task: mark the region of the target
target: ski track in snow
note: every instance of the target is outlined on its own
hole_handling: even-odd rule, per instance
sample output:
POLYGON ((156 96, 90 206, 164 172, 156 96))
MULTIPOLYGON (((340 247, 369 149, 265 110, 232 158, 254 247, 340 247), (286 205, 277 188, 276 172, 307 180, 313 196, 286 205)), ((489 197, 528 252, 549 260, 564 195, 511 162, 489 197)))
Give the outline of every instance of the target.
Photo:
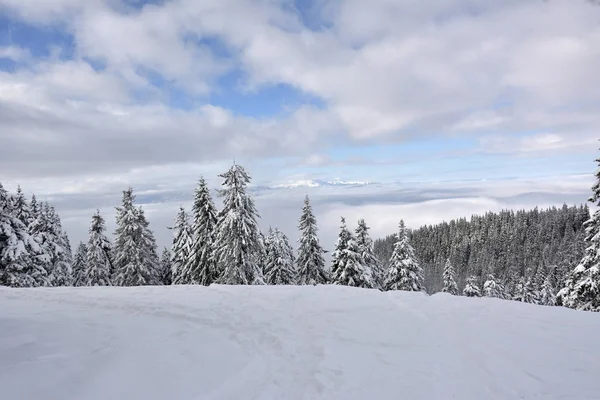
POLYGON ((332 286, 304 287, 176 286, 172 287, 0 289, 0 384, 3 399, 126 400, 181 399, 197 400, 248 399, 600 399, 600 340, 600 314, 492 299, 474 299, 438 294, 430 297, 421 293, 387 292, 332 286))

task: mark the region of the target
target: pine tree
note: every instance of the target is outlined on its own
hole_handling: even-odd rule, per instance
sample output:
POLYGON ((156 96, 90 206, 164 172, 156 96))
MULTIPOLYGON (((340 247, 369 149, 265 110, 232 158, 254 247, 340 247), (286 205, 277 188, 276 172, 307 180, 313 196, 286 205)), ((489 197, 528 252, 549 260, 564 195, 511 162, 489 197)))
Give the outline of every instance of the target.
MULTIPOLYGON (((584 224, 586 235, 585 241, 588 246, 585 251, 585 255, 570 277, 571 281, 560 291, 558 295, 560 303, 565 306, 581 310, 600 312, 600 208, 597 208, 591 217, 584 224)), ((600 167, 595 175, 596 181, 592 188, 593 193, 588 201, 600 207, 600 167)), ((600 166, 600 157, 595 162, 600 166)))
POLYGON ((146 229, 142 223, 139 213, 140 210, 135 208, 134 203, 135 198, 132 187, 123 192, 122 206, 116 208, 116 218, 117 228, 115 232, 115 239, 113 249, 113 260, 115 267, 115 276, 112 281, 114 285, 121 286, 133 286, 150 285, 155 284, 155 264, 149 263, 142 244, 142 238, 146 229))
POLYGON ((420 291, 424 290, 423 283, 423 272, 414 255, 414 250, 409 241, 403 219, 401 221, 397 238, 391 258, 384 285, 385 290, 393 290, 420 291))
POLYGON ((190 253, 185 263, 185 268, 189 273, 192 282, 202 285, 208 286, 216 280, 217 276, 215 261, 211 256, 215 239, 215 232, 217 224, 217 211, 212 200, 206 181, 201 177, 195 192, 194 202, 192 208, 194 220, 192 231, 192 236, 193 240, 190 253))
POLYGON ((294 260, 293 251, 285 234, 277 229, 270 230, 265 242, 266 252, 266 258, 264 275, 266 283, 270 285, 288 285, 295 284, 296 280, 296 272, 294 268, 294 260))
POLYGON ((356 239, 348 229, 344 218, 341 218, 341 224, 339 237, 334 251, 332 254, 332 284, 366 288, 374 288, 376 284, 370 269, 366 266, 359 248, 356 239))
POLYGON ((32 257, 40 252, 38 243, 27 233, 27 228, 20 219, 12 215, 12 198, 0 183, 0 285, 16 287, 27 287, 46 286, 48 283, 48 278, 46 270, 38 264, 32 262, 32 257))
POLYGON ((554 287, 552 282, 552 278, 550 274, 547 274, 540 288, 538 298, 539 296, 539 305, 554 306, 556 302, 556 295, 554 287))
POLYGON ((161 266, 161 281, 163 285, 172 285, 172 271, 171 254, 168 248, 164 246, 160 262, 161 266))
POLYGON ((219 194, 223 199, 223 209, 218 213, 217 220, 216 235, 213 250, 213 254, 219 274, 218 283, 225 284, 265 284, 258 258, 262 250, 259 238, 259 231, 257 221, 259 215, 255 207, 253 199, 246 193, 246 187, 251 179, 242 166, 234 164, 226 173, 218 175, 224 179, 222 184, 223 189, 219 190, 219 194))
POLYGON ((70 246, 66 235, 63 230, 60 218, 56 212, 54 207, 45 202, 43 211, 46 215, 46 219, 48 223, 48 234, 46 244, 50 248, 51 262, 51 268, 50 281, 53 286, 72 286, 72 271, 71 266, 72 256, 70 253, 70 246))
POLYGON ((95 215, 93 215, 91 224, 89 230, 89 239, 86 248, 86 263, 84 269, 84 275, 81 281, 83 286, 111 286, 111 280, 110 274, 112 269, 111 252, 111 243, 105 235, 105 222, 98 209, 95 215))
POLYGON ((186 263, 190 256, 192 243, 191 230, 189 225, 188 216, 184 208, 181 207, 176 217, 174 226, 173 227, 173 238, 171 252, 172 284, 190 284, 194 283, 192 279, 191 271, 188 267, 191 265, 186 263))
POLYGON ((80 242, 76 250, 72 266, 73 276, 73 286, 86 286, 86 276, 87 254, 87 248, 84 242, 80 242))
POLYGON ((344 217, 341 217, 340 231, 333 251, 331 257, 331 279, 334 283, 338 277, 339 279, 340 270, 344 268, 344 251, 347 249, 350 242, 353 238, 352 234, 347 227, 346 222, 344 217))
POLYGON ((483 286, 483 294, 485 297, 496 298, 504 299, 505 290, 502 284, 498 282, 498 280, 491 274, 489 274, 488 277, 483 286))
POLYGON ((477 278, 474 276, 470 276, 467 280, 465 287, 463 290, 463 296, 470 297, 481 297, 481 291, 478 285, 477 284, 477 278))
POLYGON ((444 286, 442 291, 453 295, 458 295, 459 293, 457 284, 455 281, 455 271, 451 263, 449 258, 447 258, 443 273, 443 278, 444 286))
POLYGON ((150 280, 149 285, 160 285, 160 261, 158 253, 158 248, 154 234, 149 225, 149 221, 146 219, 144 211, 142 207, 138 207, 138 220, 141 227, 140 247, 141 249, 142 263, 147 266, 150 273, 150 280))
POLYGON ((303 285, 307 285, 326 284, 329 280, 325 267, 325 261, 323 255, 324 252, 319 242, 317 235, 318 230, 316 220, 312 210, 308 196, 305 196, 304 205, 298 227, 301 233, 299 240, 298 257, 296 262, 298 274, 298 284, 303 285))
POLYGON ((31 222, 32 218, 32 214, 31 210, 30 205, 26 199, 22 190, 20 186, 17 186, 17 192, 15 196, 13 196, 12 203, 11 207, 13 216, 17 218, 22 222, 25 227, 28 227, 31 222))
POLYGON ((370 237, 368 231, 370 229, 366 224, 365 219, 359 219, 355 233, 356 243, 358 247, 358 251, 367 270, 368 270, 374 281, 374 287, 379 288, 383 288, 384 273, 381 262, 379 260, 375 255, 373 249, 373 241, 370 237))

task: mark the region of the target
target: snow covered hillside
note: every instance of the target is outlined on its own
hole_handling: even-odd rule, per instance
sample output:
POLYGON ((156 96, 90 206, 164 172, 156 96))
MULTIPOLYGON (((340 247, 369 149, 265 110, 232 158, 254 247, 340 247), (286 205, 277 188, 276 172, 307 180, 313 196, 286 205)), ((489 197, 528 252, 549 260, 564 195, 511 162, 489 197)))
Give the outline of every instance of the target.
POLYGON ((218 286, 104 287, 14 289, 0 287, 0 398, 10 400, 45 399, 49 400, 166 399, 477 399, 597 399, 600 394, 600 340, 600 314, 555 307, 545 307, 497 299, 456 297, 441 293, 430 297, 421 293, 387 292, 336 286, 218 286))

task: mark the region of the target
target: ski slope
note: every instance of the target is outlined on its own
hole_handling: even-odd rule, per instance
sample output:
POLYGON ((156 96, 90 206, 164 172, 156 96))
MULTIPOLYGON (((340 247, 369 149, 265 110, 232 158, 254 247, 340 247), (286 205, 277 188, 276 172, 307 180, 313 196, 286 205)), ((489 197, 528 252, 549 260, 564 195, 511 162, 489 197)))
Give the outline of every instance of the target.
POLYGON ((261 399, 529 399, 600 399, 600 315, 555 307, 545 307, 493 299, 473 299, 440 294, 429 297, 421 293, 387 292, 330 286, 306 287, 175 286, 171 287, 0 289, 0 398, 8 400, 44 400, 261 399))

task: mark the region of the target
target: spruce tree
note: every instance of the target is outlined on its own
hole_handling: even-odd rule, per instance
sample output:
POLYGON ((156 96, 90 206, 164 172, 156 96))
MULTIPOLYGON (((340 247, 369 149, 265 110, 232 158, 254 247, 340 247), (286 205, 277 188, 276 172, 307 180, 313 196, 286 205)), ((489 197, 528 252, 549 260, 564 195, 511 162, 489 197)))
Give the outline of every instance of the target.
POLYGON ((190 254, 185 262, 185 268, 189 273, 192 282, 202 285, 208 286, 216 280, 217 276, 215 261, 211 256, 215 239, 215 232, 217 224, 217 211, 212 199, 206 182, 202 176, 195 191, 194 202, 192 207, 192 211, 194 220, 192 228, 192 241, 190 254))
POLYGON ((113 249, 113 260, 115 267, 115 276, 112 281, 115 286, 138 286, 155 284, 155 271, 152 269, 156 266, 148 262, 142 243, 142 237, 146 228, 143 226, 142 221, 139 215, 139 210, 134 205, 135 196, 132 188, 123 191, 122 206, 116 208, 116 221, 117 225, 113 249))
MULTIPOLYGON (((600 312, 600 208, 597 208, 593 214, 584 224, 586 235, 585 240, 587 247, 585 251, 585 255, 579 264, 574 270, 569 279, 566 285, 559 293, 557 297, 560 304, 575 309, 600 312)), ((592 195, 588 201, 600 207, 600 168, 595 173, 596 181, 592 188, 592 195)), ((600 166, 600 157, 595 162, 600 166)))
POLYGON ((262 250, 259 235, 257 220, 259 215, 255 207, 253 199, 246 193, 246 188, 251 179, 243 167, 235 164, 227 172, 220 175, 223 179, 223 189, 219 190, 219 194, 223 199, 223 208, 218 214, 215 240, 213 250, 213 255, 219 274, 218 283, 225 284, 239 284, 244 285, 265 283, 258 259, 262 250))
POLYGON ((17 186, 17 191, 16 195, 12 199, 12 203, 13 203, 11 207, 13 216, 17 218, 22 222, 25 227, 28 227, 32 220, 32 215, 31 208, 29 203, 25 197, 23 192, 20 186, 17 186))
POLYGON ((190 256, 192 243, 191 230, 189 223, 188 216, 184 208, 181 207, 176 217, 174 226, 172 227, 173 231, 173 238, 171 252, 172 284, 176 285, 181 284, 194 284, 189 267, 191 265, 186 263, 190 256))
POLYGON ((366 268, 370 273, 373 278, 375 288, 383 288, 384 273, 381 262, 375 255, 373 249, 373 241, 370 237, 368 231, 370 229, 366 224, 365 219, 359 219, 355 234, 356 242, 359 252, 359 253, 366 268))
POLYGON ((12 215, 12 197, 3 187, 0 182, 0 285, 16 287, 26 287, 47 286, 49 281, 46 270, 38 264, 32 262, 32 257, 40 252, 38 243, 34 241, 27 231, 27 228, 20 219, 12 215))
POLYGON ((424 291, 423 282, 423 272, 415 257, 414 250, 409 241, 404 222, 405 221, 401 220, 398 233, 397 240, 394 246, 394 250, 390 259, 390 263, 384 284, 384 290, 424 291))
POLYGON ((481 297, 481 291, 477 283, 477 277, 473 276, 470 276, 467 280, 465 287, 463 290, 463 296, 470 297, 481 297))
POLYGON ((294 268, 294 260, 293 251, 285 234, 275 227, 275 230, 270 230, 265 242, 266 252, 266 258, 264 275, 266 283, 270 285, 290 285, 296 283, 296 272, 294 268))
POLYGON ((319 242, 317 234, 318 230, 316 220, 312 210, 308 196, 305 196, 304 204, 298 226, 300 233, 297 262, 296 260, 298 275, 298 284, 303 285, 307 285, 326 284, 329 280, 327 272, 325 270, 325 261, 323 255, 324 252, 319 242))
POLYGON ((105 235, 105 222, 98 209, 95 215, 93 215, 91 224, 89 230, 89 237, 86 249, 86 263, 84 269, 84 275, 82 281, 82 286, 111 286, 111 278, 110 276, 112 268, 111 251, 111 243, 105 235))
POLYGON ((376 284, 370 269, 366 266, 359 248, 356 239, 348 229, 344 218, 341 218, 341 224, 339 237, 334 251, 332 254, 332 284, 366 288, 374 288, 376 284))
POLYGON ((85 243, 80 242, 76 250, 72 266, 73 276, 73 286, 86 286, 86 276, 87 254, 87 249, 85 243))
POLYGON ((501 283, 499 283, 497 279, 491 274, 489 274, 488 277, 483 286, 483 294, 485 297, 496 298, 504 299, 505 298, 504 294, 505 290, 501 283))
POLYGON ((459 293, 457 284, 455 280, 455 271, 451 263, 449 258, 447 258, 443 273, 443 280, 444 286, 442 291, 453 295, 458 295, 459 293))
POLYGON ((539 296, 539 305, 554 306, 556 302, 556 295, 552 280, 551 274, 547 274, 544 279, 539 291, 538 298, 539 296))
POLYGON ((172 285, 172 271, 171 254, 168 248, 164 246, 160 262, 161 266, 161 274, 160 278, 163 285, 172 285))
POLYGON ((138 209, 138 220, 141 227, 140 247, 141 249, 142 263, 147 266, 150 273, 150 285, 160 285, 160 261, 158 252, 158 248, 154 234, 149 225, 149 221, 145 218, 145 213, 141 205, 138 209))

